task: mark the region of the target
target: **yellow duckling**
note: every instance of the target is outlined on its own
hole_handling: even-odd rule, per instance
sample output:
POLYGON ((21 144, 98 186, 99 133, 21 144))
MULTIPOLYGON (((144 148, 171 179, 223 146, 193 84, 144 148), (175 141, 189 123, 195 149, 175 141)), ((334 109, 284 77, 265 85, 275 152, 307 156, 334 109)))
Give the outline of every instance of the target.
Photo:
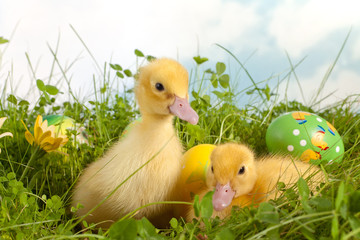
MULTIPOLYGON (((85 206, 77 211, 78 216, 86 216, 85 220, 90 223, 96 223, 102 227, 107 228, 115 221, 132 211, 146 204, 162 201, 177 200, 175 182, 177 182, 181 171, 181 160, 183 149, 173 126, 173 119, 174 115, 193 124, 197 124, 198 116, 188 103, 188 74, 185 68, 176 61, 168 59, 159 59, 151 62, 146 66, 140 69, 135 88, 135 94, 143 120, 134 126, 131 131, 111 148, 106 153, 102 158, 89 165, 83 172, 75 188, 72 201, 72 207, 79 203, 85 206), (151 161, 119 187, 128 177, 150 160, 151 161), (115 189, 117 189, 110 197, 106 199, 115 189), (93 211, 88 215, 88 211, 93 211), (105 199, 103 203, 98 205, 105 199)), ((157 226, 167 225, 172 215, 170 205, 152 205, 138 211, 134 218, 141 218, 145 216, 157 226)))
MULTIPOLYGON (((212 201, 214 210, 213 217, 217 216, 224 218, 230 215, 232 206, 238 206, 242 207, 252 205, 256 206, 260 203, 271 199, 275 199, 279 193, 276 187, 278 182, 282 182, 289 186, 296 183, 300 177, 306 178, 312 176, 309 181, 310 187, 313 191, 317 184, 324 181, 325 177, 318 167, 282 156, 274 156, 266 157, 256 160, 254 158, 254 154, 246 145, 231 143, 227 143, 219 146, 214 149, 211 155, 211 165, 207 172, 207 183, 208 189, 200 193, 200 198, 209 191, 215 190, 212 201)), ((186 216, 188 222, 195 217, 192 209, 186 216)))

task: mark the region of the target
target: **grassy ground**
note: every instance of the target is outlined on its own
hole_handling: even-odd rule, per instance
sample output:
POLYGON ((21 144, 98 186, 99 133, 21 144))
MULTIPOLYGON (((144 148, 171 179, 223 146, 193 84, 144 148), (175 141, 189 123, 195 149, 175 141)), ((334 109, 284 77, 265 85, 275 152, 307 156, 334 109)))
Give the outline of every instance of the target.
MULTIPOLYGON (((81 171, 86 165, 96 159, 117 140, 126 126, 138 116, 131 89, 125 93, 113 94, 111 87, 114 81, 133 76, 131 71, 122 69, 119 65, 114 64, 110 65, 99 87, 95 87, 95 97, 93 101, 79 102, 73 94, 66 102, 58 101, 60 94, 56 86, 46 85, 40 80, 36 82, 41 95, 34 104, 13 95, 2 96, 0 104, 0 117, 7 117, 0 133, 11 132, 13 137, 0 138, 0 197, 1 201, 0 218, 0 239, 76 239, 80 238, 99 239, 109 238, 118 239, 256 239, 355 239, 360 238, 360 192, 359 188, 360 176, 359 162, 360 154, 360 117, 354 109, 352 99, 346 99, 330 107, 315 111, 313 105, 305 106, 298 102, 279 98, 276 87, 272 90, 264 83, 253 83, 253 87, 246 89, 233 88, 224 63, 218 63, 211 69, 204 71, 201 66, 205 58, 194 57, 198 67, 191 72, 191 90, 193 108, 199 113, 200 119, 198 125, 193 126, 177 119, 175 124, 185 149, 203 143, 222 143, 230 141, 244 142, 251 146, 259 155, 267 153, 265 138, 266 129, 272 120, 283 113, 295 110, 314 112, 334 124, 338 131, 343 137, 346 151, 342 163, 322 166, 328 177, 328 181, 320 188, 321 194, 316 196, 309 192, 307 186, 302 182, 290 189, 283 189, 283 194, 279 199, 263 204, 258 208, 235 209, 230 217, 222 221, 208 217, 211 212, 208 197, 193 206, 202 214, 200 220, 185 224, 182 220, 171 220, 171 228, 160 231, 156 229, 145 219, 140 220, 126 219, 117 223, 108 231, 94 231, 94 226, 83 223, 87 228, 83 231, 76 227, 80 220, 73 217, 69 208, 71 190, 81 171), (29 128, 33 125, 38 114, 42 115, 57 114, 65 115, 74 119, 85 127, 89 135, 90 145, 73 143, 74 139, 69 132, 70 141, 60 150, 67 154, 47 153, 40 157, 33 157, 34 151, 24 137, 25 129, 21 121, 29 128), (248 94, 250 101, 241 108, 236 104, 239 96, 248 94), (297 187, 300 191, 300 199, 297 193, 297 187), (28 171, 23 174, 28 165, 28 171)), ((136 58, 140 62, 148 58, 136 50, 136 58)), ((287 76, 296 70, 292 66, 287 76)))

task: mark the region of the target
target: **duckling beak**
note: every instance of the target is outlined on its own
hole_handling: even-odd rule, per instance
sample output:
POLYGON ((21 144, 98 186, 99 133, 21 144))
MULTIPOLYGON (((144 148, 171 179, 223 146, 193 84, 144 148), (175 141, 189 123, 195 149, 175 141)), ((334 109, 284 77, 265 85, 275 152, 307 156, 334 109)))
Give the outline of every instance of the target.
POLYGON ((230 187, 230 183, 225 184, 227 185, 222 185, 219 183, 217 183, 214 195, 212 200, 213 208, 217 211, 221 211, 230 205, 234 196, 235 196, 235 191, 230 187))
POLYGON ((177 97, 176 95, 175 98, 175 102, 170 106, 169 107, 170 112, 181 119, 186 121, 193 125, 197 124, 199 117, 197 113, 192 109, 187 99, 177 97))

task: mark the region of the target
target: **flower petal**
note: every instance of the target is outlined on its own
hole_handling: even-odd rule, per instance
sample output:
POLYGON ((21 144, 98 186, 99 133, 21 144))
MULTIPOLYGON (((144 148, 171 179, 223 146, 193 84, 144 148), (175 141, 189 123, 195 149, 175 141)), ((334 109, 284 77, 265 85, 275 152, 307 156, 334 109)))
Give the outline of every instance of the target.
POLYGON ((43 131, 44 132, 48 130, 48 123, 46 119, 44 122, 42 122, 40 126, 43 131))
POLYGON ((40 145, 44 142, 48 141, 48 138, 51 138, 51 134, 53 134, 49 131, 47 131, 41 135, 38 140, 37 144, 40 145))
POLYGON ((68 138, 63 138, 62 142, 60 143, 60 147, 64 146, 68 141, 68 138))
POLYGON ((6 121, 7 117, 3 117, 1 118, 0 119, 0 129, 5 121, 6 121))
POLYGON ((54 150, 55 150, 53 146, 53 144, 48 143, 44 143, 41 147, 44 151, 49 152, 53 151, 54 150))
POLYGON ((9 132, 4 132, 6 133, 0 134, 0 138, 2 138, 6 136, 14 137, 13 136, 13 134, 9 132))
POLYGON ((42 136, 47 130, 42 128, 39 126, 35 126, 34 130, 34 132, 36 127, 37 129, 37 134, 39 135, 35 135, 34 133, 35 142, 39 145, 40 145, 40 140, 42 136))
POLYGON ((47 130, 52 132, 51 136, 55 138, 56 136, 56 127, 54 125, 50 125, 47 129, 47 130))
POLYGON ((59 143, 55 141, 54 144, 48 144, 48 143, 43 146, 42 149, 46 151, 46 152, 50 152, 56 150, 58 147, 59 149, 59 143))
POLYGON ((54 144, 54 138, 48 137, 50 138, 47 138, 43 141, 42 142, 40 146, 39 144, 40 148, 41 148, 45 150, 50 146, 53 146, 54 144))
POLYGON ((59 148, 61 143, 62 143, 63 139, 61 138, 55 138, 55 140, 53 146, 57 148, 55 149, 59 148))
POLYGON ((42 134, 42 130, 40 133, 42 121, 42 116, 40 115, 38 115, 34 126, 34 134, 35 142, 39 142, 37 140, 40 138, 38 137, 42 134))
POLYGON ((33 145, 34 141, 34 138, 32 134, 27 130, 25 133, 25 137, 29 144, 32 145, 33 145))

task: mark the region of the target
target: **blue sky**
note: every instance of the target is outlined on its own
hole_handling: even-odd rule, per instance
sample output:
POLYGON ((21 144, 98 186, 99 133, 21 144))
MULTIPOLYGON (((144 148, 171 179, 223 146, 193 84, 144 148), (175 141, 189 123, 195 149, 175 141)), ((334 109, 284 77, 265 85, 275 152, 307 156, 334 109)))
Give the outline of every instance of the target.
MULTIPOLYGON (((225 46, 243 62, 254 52, 245 65, 256 81, 261 81, 275 74, 281 73, 289 67, 286 51, 294 64, 306 57, 296 72, 305 92, 306 99, 310 99, 340 49, 345 38, 351 28, 351 34, 343 52, 324 90, 324 95, 329 92, 336 91, 334 95, 323 103, 327 104, 343 98, 350 94, 360 94, 360 16, 358 12, 360 5, 357 0, 346 0, 342 1, 328 0, 305 1, 285 0, 276 1, 192 0, 152 0, 119 1, 113 0, 104 1, 86 0, 77 1, 19 0, 5 0, 0 2, 0 36, 10 38, 13 33, 10 44, 0 46, 3 55, 0 70, 0 88, 4 87, 6 77, 10 75, 12 80, 6 88, 17 88, 15 94, 25 98, 29 97, 28 91, 36 83, 29 69, 25 54, 27 52, 36 71, 36 77, 47 81, 51 67, 52 57, 47 44, 54 48, 60 35, 58 59, 64 66, 79 58, 68 73, 73 88, 80 96, 92 96, 92 75, 99 76, 95 65, 68 24, 72 24, 87 45, 98 62, 102 67, 104 62, 118 63, 125 67, 135 68, 134 48, 138 48, 145 53, 159 57, 164 56, 178 59, 190 70, 195 66, 192 57, 199 54, 213 60, 203 67, 213 67, 216 61, 230 63, 232 73, 237 72, 238 68, 229 55, 214 44, 225 46)), ((250 81, 242 74, 232 74, 232 81, 237 82, 243 87, 251 85, 250 81)), ((295 81, 291 81, 288 94, 291 98, 299 100, 299 92, 295 81)), ((53 79, 53 83, 62 80, 59 74, 53 79)), ((66 83, 60 86, 66 92, 66 83)))

